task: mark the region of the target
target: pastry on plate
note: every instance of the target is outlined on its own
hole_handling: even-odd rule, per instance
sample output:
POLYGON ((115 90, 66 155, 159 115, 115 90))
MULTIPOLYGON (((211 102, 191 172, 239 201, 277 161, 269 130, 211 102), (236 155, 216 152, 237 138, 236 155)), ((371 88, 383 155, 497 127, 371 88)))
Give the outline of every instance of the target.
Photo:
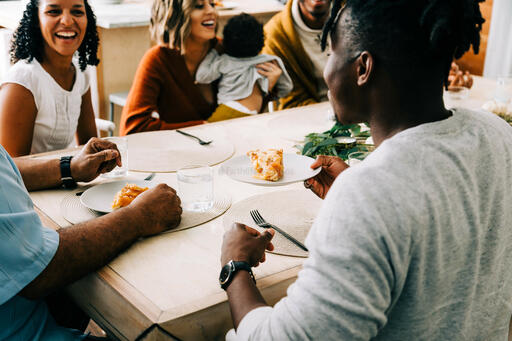
POLYGON ((126 184, 115 196, 112 204, 112 208, 115 209, 127 206, 140 194, 148 189, 148 187, 141 187, 134 184, 126 184))
POLYGON ((247 154, 250 158, 252 164, 256 172, 253 176, 254 178, 259 179, 270 181, 277 181, 282 178, 284 173, 283 158, 283 149, 269 149, 265 151, 261 151, 258 149, 247 152, 247 154))

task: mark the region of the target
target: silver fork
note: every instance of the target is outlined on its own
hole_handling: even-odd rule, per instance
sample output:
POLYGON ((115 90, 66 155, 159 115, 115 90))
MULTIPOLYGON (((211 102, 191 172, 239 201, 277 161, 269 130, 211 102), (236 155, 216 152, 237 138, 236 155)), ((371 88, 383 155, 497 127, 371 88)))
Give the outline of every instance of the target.
POLYGON ((309 251, 308 250, 303 244, 293 237, 281 229, 272 224, 271 224, 264 220, 264 219, 261 215, 258 210, 252 210, 251 209, 250 214, 255 223, 259 226, 263 228, 271 228, 275 230, 289 240, 295 244, 300 248, 305 251, 309 251))
POLYGON ((208 141, 205 141, 196 136, 190 134, 176 129, 175 131, 183 135, 194 138, 198 141, 200 145, 208 145, 213 142, 212 140, 208 141))
POLYGON ((152 172, 154 173, 149 174, 148 176, 144 178, 145 181, 149 181, 153 179, 156 174, 157 173, 152 172))

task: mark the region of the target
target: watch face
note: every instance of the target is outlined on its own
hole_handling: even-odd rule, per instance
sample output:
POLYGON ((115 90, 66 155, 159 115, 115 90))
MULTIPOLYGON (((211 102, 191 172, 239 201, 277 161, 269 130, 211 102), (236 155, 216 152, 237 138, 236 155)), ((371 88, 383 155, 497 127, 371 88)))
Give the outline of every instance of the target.
POLYGON ((230 264, 228 262, 222 269, 219 278, 220 284, 223 284, 228 280, 231 268, 230 264))

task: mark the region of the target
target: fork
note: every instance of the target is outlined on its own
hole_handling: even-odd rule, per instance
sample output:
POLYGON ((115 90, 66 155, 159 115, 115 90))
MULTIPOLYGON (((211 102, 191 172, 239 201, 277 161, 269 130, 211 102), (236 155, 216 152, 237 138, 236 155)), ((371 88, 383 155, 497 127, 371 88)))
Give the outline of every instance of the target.
POLYGON ((251 209, 250 214, 255 223, 259 226, 263 228, 271 228, 275 230, 289 240, 295 244, 300 248, 305 251, 309 251, 308 250, 303 244, 293 237, 281 229, 272 224, 271 224, 264 220, 264 219, 261 215, 258 210, 252 210, 251 209))
POLYGON ((208 141, 205 141, 196 136, 190 134, 176 129, 175 131, 183 135, 194 138, 198 141, 200 145, 208 145, 213 142, 212 140, 208 141))
POLYGON ((145 181, 149 181, 153 179, 156 174, 157 173, 152 172, 154 173, 149 174, 148 176, 144 178, 145 181))

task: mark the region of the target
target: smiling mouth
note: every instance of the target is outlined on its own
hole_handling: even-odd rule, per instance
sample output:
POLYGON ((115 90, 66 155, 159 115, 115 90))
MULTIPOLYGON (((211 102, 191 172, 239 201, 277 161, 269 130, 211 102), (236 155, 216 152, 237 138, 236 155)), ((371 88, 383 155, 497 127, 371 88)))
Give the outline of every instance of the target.
POLYGON ((73 39, 77 37, 77 33, 75 32, 67 31, 69 32, 61 32, 55 33, 55 36, 60 39, 73 39))
POLYGON ((216 23, 215 20, 207 20, 202 22, 201 21, 201 25, 208 28, 214 28, 216 23))

